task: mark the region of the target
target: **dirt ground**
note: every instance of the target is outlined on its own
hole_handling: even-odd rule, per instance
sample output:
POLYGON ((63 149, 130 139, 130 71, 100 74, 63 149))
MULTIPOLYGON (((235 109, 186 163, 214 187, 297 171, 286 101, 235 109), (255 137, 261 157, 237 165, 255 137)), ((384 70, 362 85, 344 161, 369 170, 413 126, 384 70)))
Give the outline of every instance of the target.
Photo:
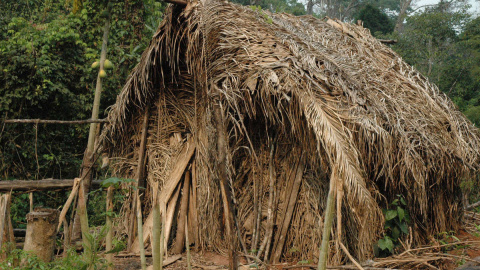
MULTIPOLYGON (((480 236, 475 236, 463 230, 454 235, 462 242, 467 241, 477 241, 474 243, 462 244, 443 250, 436 250, 456 256, 463 256, 467 255, 470 259, 480 257, 480 236)), ((228 257, 216 253, 210 252, 196 253, 192 251, 192 269, 214 270, 217 269, 228 269, 228 257)), ((122 270, 136 270, 141 269, 140 259, 138 256, 132 257, 120 257, 116 256, 114 261, 115 265, 115 269, 122 270)), ((440 269, 449 269, 480 270, 480 265, 476 265, 472 262, 453 259, 451 262, 446 262, 444 266, 440 269)), ((187 265, 186 254, 181 254, 181 258, 163 268, 168 270, 187 269, 187 265)), ((270 266, 269 269, 281 270, 288 266, 296 265, 294 261, 290 263, 284 263, 270 266)), ((239 264, 244 265, 238 269, 245 270, 249 269, 246 261, 242 259, 239 264)), ((147 257, 147 265, 152 265, 152 257, 147 257)), ((294 270, 302 270, 313 269, 309 267, 299 267, 294 270)))

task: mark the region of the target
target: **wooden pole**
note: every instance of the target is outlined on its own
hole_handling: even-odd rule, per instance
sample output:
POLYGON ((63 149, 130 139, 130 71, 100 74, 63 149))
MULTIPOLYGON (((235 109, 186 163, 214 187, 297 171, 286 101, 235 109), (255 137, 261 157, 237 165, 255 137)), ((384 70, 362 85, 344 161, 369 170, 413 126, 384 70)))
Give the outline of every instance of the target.
POLYGON ((188 226, 188 215, 185 219, 185 243, 187 255, 187 268, 188 270, 192 270, 191 260, 190 249, 189 235, 188 226))
POLYGON ((336 185, 335 187, 336 181, 336 173, 334 168, 331 176, 328 196, 327 199, 327 204, 324 217, 324 226, 322 236, 318 266, 318 270, 326 270, 327 260, 328 262, 329 245, 329 241, 335 210, 335 195, 336 185))
POLYGON ((213 105, 214 109, 214 117, 217 127, 217 148, 218 154, 217 159, 218 169, 218 173, 220 180, 220 185, 223 203, 225 219, 226 221, 226 238, 229 244, 229 270, 235 270, 238 268, 237 255, 235 250, 236 248, 236 241, 237 239, 234 232, 233 203, 228 181, 227 166, 227 157, 226 153, 227 147, 226 128, 224 122, 219 102, 219 101, 213 105))
MULTIPOLYGON (((160 226, 162 226, 160 215, 159 202, 157 196, 155 196, 153 203, 152 212, 153 210, 153 218, 152 239, 153 237, 152 244, 153 269, 154 270, 159 270, 163 269, 161 264, 163 260, 163 255, 160 249, 161 249, 161 244, 160 226)), ((162 232, 163 234, 163 229, 162 232)))
MULTIPOLYGON (((11 190, 16 191, 47 190, 58 189, 62 189, 73 188, 75 180, 73 179, 44 179, 42 180, 8 180, 0 181, 0 192, 7 192, 11 190)), ((100 186, 103 180, 96 180, 92 182, 92 186, 100 186)))
POLYGON ((3 123, 13 124, 83 124, 104 123, 108 123, 108 119, 98 119, 76 120, 54 120, 32 119, 7 119, 3 121, 5 122, 3 123))
POLYGON ((304 170, 303 156, 295 167, 295 171, 292 173, 293 183, 291 190, 290 196, 286 198, 288 200, 286 204, 284 218, 283 216, 283 221, 280 226, 275 244, 273 248, 273 263, 279 262, 280 260, 288 231, 293 214, 298 195, 300 188, 304 170))
MULTIPOLYGON (((135 237, 135 224, 138 224, 138 219, 136 223, 135 221, 138 217, 139 213, 135 213, 138 211, 141 211, 141 205, 137 206, 138 201, 136 198, 141 195, 139 189, 140 183, 144 177, 145 167, 145 152, 148 133, 149 108, 147 104, 144 114, 142 128, 142 133, 140 143, 138 150, 138 158, 136 174, 135 192, 134 192, 133 196, 131 212, 132 213, 131 218, 129 222, 128 235, 128 249, 131 250, 135 237)), ((137 228, 137 230, 143 230, 143 228, 137 228)), ((140 219, 140 224, 144 223, 140 219)), ((143 246, 143 241, 138 241, 142 243, 143 246)))
POLYGON ((181 204, 180 202, 179 216, 177 228, 176 240, 174 246, 172 250, 172 254, 178 254, 182 252, 184 247, 185 241, 185 236, 186 232, 184 229, 186 221, 188 214, 188 209, 190 190, 189 192, 190 186, 190 171, 186 171, 184 178, 184 183, 182 191, 181 204))
POLYGON ((138 236, 140 248, 141 265, 142 269, 142 270, 146 270, 146 264, 145 249, 143 241, 143 229, 142 218, 141 203, 140 196, 137 196, 137 218, 138 226, 137 224, 138 230, 138 236))
POLYGON ((269 195, 267 213, 267 224, 264 239, 259 249, 257 256, 259 259, 261 256, 263 251, 265 251, 264 261, 268 261, 270 241, 273 234, 273 222, 274 224, 273 215, 273 207, 275 188, 275 183, 274 160, 274 156, 276 140, 275 138, 271 138, 270 145, 269 166, 268 171, 269 169, 269 195))

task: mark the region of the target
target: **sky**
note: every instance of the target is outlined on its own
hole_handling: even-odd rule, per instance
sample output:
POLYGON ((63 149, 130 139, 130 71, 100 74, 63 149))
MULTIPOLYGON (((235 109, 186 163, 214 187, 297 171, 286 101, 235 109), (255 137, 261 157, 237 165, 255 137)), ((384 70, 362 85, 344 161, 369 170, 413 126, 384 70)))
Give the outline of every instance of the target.
MULTIPOLYGON (((468 0, 470 4, 472 7, 469 11, 473 14, 479 14, 480 12, 480 1, 470 0, 468 0)), ((426 5, 436 4, 440 1, 438 0, 419 0, 415 1, 415 6, 418 7, 426 5)))

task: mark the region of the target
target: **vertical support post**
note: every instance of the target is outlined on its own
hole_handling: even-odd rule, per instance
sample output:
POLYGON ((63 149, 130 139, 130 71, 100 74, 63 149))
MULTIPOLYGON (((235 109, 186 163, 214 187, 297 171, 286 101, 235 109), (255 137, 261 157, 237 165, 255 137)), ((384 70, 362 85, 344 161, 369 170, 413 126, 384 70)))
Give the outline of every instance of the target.
POLYGON ((226 153, 227 147, 226 128, 224 124, 224 121, 220 106, 220 101, 218 101, 213 104, 214 110, 214 117, 217 127, 217 132, 218 170, 220 181, 220 186, 222 195, 225 219, 226 221, 226 231, 229 244, 229 270, 235 270, 238 268, 237 255, 235 250, 237 245, 236 244, 236 239, 234 231, 233 204, 231 191, 227 179, 228 176, 227 171, 227 158, 226 153))
POLYGON ((329 191, 327 199, 327 204, 325 212, 324 225, 322 236, 318 266, 318 270, 326 270, 326 266, 328 259, 330 234, 333 222, 334 215, 335 211, 335 195, 336 185, 335 187, 336 181, 336 172, 334 167, 330 180, 329 191))

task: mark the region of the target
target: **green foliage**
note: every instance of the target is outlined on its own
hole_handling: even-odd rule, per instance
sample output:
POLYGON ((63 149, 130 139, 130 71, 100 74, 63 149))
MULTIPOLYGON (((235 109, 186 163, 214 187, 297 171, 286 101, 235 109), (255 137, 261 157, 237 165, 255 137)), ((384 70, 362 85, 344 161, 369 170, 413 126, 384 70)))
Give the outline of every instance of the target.
POLYGON ((355 20, 359 20, 363 21, 363 26, 371 31, 372 35, 378 32, 385 34, 392 32, 394 28, 394 24, 392 20, 383 12, 379 9, 369 4, 364 7, 364 8, 360 10, 358 14, 356 15, 355 20))
MULTIPOLYGON (((19 249, 14 249, 4 261, 0 262, 0 269, 25 270, 79 270, 88 269, 89 265, 83 256, 77 254, 75 250, 73 249, 67 251, 67 255, 63 258, 59 260, 54 261, 50 263, 46 263, 39 259, 37 256, 19 249)), ((106 269, 106 264, 102 261, 96 260, 97 265, 93 266, 92 270, 93 269, 106 269)))
POLYGON ((86 265, 85 269, 107 269, 107 264, 105 259, 99 256, 99 253, 101 248, 101 244, 110 228, 104 226, 99 229, 101 230, 96 230, 92 233, 83 233, 83 240, 89 242, 89 245, 85 246, 90 250, 84 250, 83 255, 84 260, 86 265))
POLYGON ((402 195, 397 195, 397 198, 392 201, 387 209, 382 209, 385 217, 385 226, 384 224, 385 233, 383 238, 379 240, 375 246, 375 251, 377 256, 385 256, 393 254, 396 247, 400 245, 399 239, 403 236, 409 234, 408 227, 408 223, 410 222, 410 218, 405 208, 406 206, 406 201, 402 195))
MULTIPOLYGON (((90 64, 99 58, 107 2, 98 0, 85 0, 76 14, 71 13, 73 1, 41 1, 29 0, 21 2, 4 1, 0 2, 0 118, 35 118, 69 120, 90 118, 97 73, 91 71, 90 64)), ((87 125, 68 126, 64 125, 39 125, 37 130, 34 125, 6 125, 0 133, 0 179, 72 178, 77 176, 86 144, 88 129, 87 125)), ((103 88, 100 117, 105 117, 104 109, 113 104, 128 74, 138 61, 143 50, 148 44, 161 20, 165 4, 159 1, 144 0, 116 1, 109 4, 111 19, 111 29, 109 37, 108 57, 116 66, 103 81, 103 88)))

